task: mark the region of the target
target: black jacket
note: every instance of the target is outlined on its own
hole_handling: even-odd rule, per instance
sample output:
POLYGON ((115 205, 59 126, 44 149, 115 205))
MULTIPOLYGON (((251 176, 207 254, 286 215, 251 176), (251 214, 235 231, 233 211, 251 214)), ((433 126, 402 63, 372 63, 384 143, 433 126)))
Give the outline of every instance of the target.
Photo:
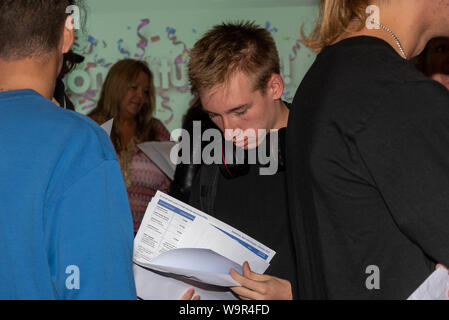
POLYGON ((300 279, 300 297, 310 299, 406 299, 434 270, 435 263, 449 264, 449 150, 449 92, 441 85, 426 78, 416 70, 412 64, 400 57, 387 42, 373 37, 354 37, 342 41, 322 51, 302 82, 294 100, 287 130, 287 169, 289 208, 297 226, 300 279), (371 286, 370 275, 378 275, 379 287, 371 286), (372 272, 373 267, 377 267, 379 272, 372 272))

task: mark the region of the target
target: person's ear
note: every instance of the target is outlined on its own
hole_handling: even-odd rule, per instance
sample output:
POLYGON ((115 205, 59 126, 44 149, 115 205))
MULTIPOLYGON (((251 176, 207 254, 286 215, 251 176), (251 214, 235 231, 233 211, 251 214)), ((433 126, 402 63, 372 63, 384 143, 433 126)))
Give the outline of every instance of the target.
POLYGON ((73 16, 69 15, 66 20, 64 27, 63 39, 62 48, 62 52, 63 54, 68 53, 70 49, 74 42, 74 31, 73 16))
POLYGON ((270 79, 268 83, 268 89, 271 94, 273 99, 277 100, 281 99, 284 91, 284 83, 282 77, 278 74, 273 74, 270 79))

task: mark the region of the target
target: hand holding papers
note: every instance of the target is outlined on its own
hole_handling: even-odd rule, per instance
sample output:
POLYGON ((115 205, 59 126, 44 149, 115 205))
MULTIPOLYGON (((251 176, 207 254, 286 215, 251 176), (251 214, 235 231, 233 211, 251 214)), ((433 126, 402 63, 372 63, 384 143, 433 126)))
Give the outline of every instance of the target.
POLYGON ((148 207, 140 228, 135 239, 134 250, 134 262, 140 266, 161 272, 175 274, 204 283, 226 287, 230 287, 240 285, 228 274, 231 268, 241 271, 241 266, 246 260, 255 272, 264 273, 273 257, 275 252, 250 237, 214 218, 165 194, 158 192, 148 207))

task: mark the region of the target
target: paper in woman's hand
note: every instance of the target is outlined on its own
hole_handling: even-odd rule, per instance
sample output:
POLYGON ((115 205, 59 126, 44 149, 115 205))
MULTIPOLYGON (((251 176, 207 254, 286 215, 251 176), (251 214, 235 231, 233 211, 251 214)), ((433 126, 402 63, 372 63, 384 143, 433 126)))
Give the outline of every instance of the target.
POLYGON ((176 167, 176 164, 171 161, 170 156, 172 148, 177 144, 175 142, 167 141, 152 141, 150 142, 145 142, 138 145, 138 148, 159 167, 159 169, 167 175, 167 177, 173 181, 176 167))
POLYGON ((109 137, 111 134, 111 133, 113 125, 114 119, 112 119, 108 121, 101 125, 101 128, 105 130, 109 137))

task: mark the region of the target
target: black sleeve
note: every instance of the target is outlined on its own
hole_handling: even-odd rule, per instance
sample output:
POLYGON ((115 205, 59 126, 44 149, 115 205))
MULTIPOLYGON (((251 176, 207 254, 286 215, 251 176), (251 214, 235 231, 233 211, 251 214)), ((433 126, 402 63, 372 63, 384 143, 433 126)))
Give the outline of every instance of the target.
POLYGON ((399 229, 422 249, 424 253, 437 263, 449 264, 449 97, 449 92, 435 83, 427 82, 397 88, 398 94, 393 90, 391 94, 382 98, 386 102, 375 111, 363 130, 357 134, 357 146, 362 157, 399 229))

